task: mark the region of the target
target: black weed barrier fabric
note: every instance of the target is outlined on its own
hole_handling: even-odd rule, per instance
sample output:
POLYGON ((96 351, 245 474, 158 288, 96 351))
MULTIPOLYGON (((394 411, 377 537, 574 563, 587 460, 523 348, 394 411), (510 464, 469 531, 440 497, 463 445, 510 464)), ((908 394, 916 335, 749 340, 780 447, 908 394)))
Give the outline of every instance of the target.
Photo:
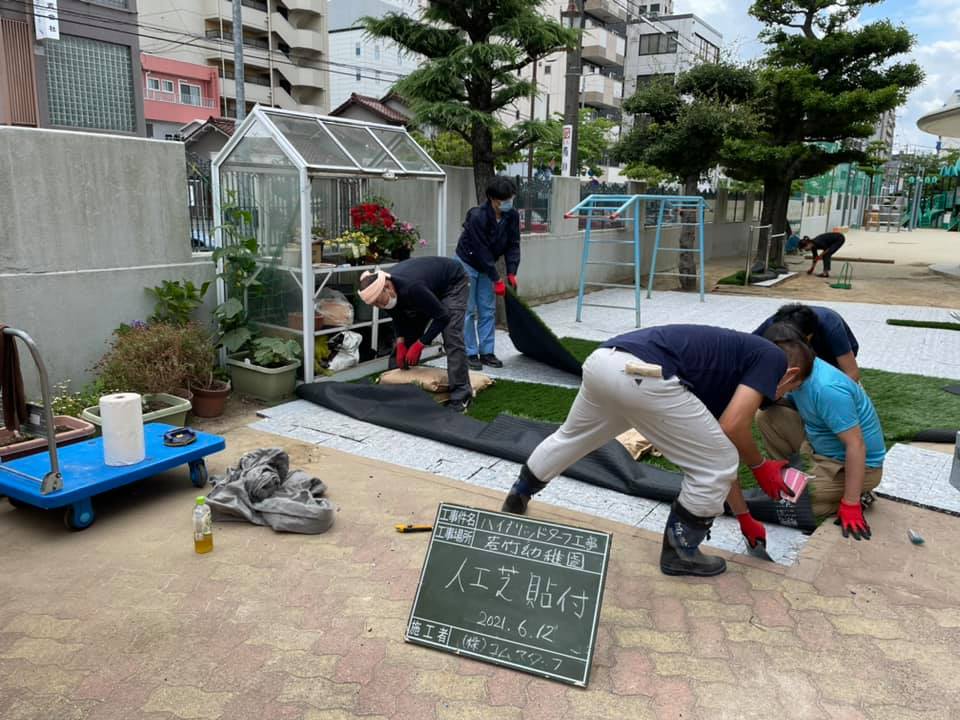
POLYGON ((544 322, 521 300, 509 289, 505 298, 505 303, 509 336, 516 349, 525 355, 550 366, 570 373, 579 377, 583 375, 581 364, 560 341, 544 322))
MULTIPOLYGON (((328 382, 299 385, 296 394, 301 398, 355 419, 523 464, 538 444, 556 429, 556 425, 524 419, 502 414, 489 423, 470 418, 438 404, 419 388, 406 385, 390 386, 328 382)), ((612 441, 582 459, 566 470, 564 475, 587 483, 619 492, 663 502, 671 502, 679 495, 681 475, 635 461, 618 442, 612 441)), ((758 488, 744 491, 752 514, 759 520, 812 531, 816 526, 807 491, 796 505, 771 502, 758 488)))

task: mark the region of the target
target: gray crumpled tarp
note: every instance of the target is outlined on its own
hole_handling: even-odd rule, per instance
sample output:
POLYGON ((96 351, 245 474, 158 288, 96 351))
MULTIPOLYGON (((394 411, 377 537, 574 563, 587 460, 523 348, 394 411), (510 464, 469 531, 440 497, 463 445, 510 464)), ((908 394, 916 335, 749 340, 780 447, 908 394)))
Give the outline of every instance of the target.
POLYGON ((206 498, 216 520, 228 520, 243 519, 259 525, 269 525, 274 531, 310 534, 323 533, 333 525, 336 509, 323 495, 327 487, 320 479, 312 477, 300 470, 289 471, 289 456, 281 448, 266 448, 252 451, 242 456, 237 467, 228 468, 224 476, 212 478, 213 488, 206 498))

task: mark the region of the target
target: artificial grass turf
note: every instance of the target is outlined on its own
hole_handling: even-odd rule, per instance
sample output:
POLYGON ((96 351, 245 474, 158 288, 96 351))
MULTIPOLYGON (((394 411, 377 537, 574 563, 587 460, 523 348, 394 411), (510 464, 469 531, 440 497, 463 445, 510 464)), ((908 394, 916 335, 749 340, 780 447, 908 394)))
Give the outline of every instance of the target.
MULTIPOLYGON (((888 448, 897 441, 910 441, 918 431, 932 428, 960 428, 960 397, 943 391, 943 386, 951 380, 867 369, 861 369, 862 381, 877 410, 888 448)), ((562 423, 576 395, 575 389, 529 383, 500 380, 492 387, 477 396, 469 412, 470 416, 489 422, 501 412, 548 422, 562 423)), ((597 341, 564 337, 560 341, 581 362, 601 343, 597 341)), ((752 487, 756 484, 748 468, 741 464, 739 475, 743 487, 752 487)), ((677 471, 677 467, 663 458, 648 457, 644 461, 665 469, 677 471)), ((764 448, 755 424, 752 432, 762 452, 764 448)))
POLYGON ((924 321, 897 319, 887 319, 886 323, 890 325, 897 326, 937 329, 960 331, 960 323, 948 322, 924 321))

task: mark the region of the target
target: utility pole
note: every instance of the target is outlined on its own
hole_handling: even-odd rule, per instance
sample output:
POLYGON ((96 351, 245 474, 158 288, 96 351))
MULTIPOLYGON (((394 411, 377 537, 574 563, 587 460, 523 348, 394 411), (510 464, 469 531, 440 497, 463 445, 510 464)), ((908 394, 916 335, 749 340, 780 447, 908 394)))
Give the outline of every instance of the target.
POLYGON ((234 47, 234 66, 236 121, 238 127, 245 117, 244 71, 243 44, 242 5, 241 0, 232 0, 232 23, 234 47))
POLYGON ((584 26, 583 0, 570 0, 567 10, 561 13, 562 17, 566 19, 569 28, 579 28, 580 32, 575 48, 567 52, 567 62, 564 113, 564 124, 571 126, 570 159, 570 176, 579 176, 578 146, 579 112, 580 88, 582 73, 582 33, 584 26))
MULTIPOLYGON (((533 63, 532 78, 532 87, 530 97, 530 120, 535 121, 535 102, 538 90, 537 83, 537 70, 539 61, 535 60, 533 63)), ((528 158, 527 177, 528 183, 532 182, 534 163, 534 145, 532 142, 528 147, 528 158)))

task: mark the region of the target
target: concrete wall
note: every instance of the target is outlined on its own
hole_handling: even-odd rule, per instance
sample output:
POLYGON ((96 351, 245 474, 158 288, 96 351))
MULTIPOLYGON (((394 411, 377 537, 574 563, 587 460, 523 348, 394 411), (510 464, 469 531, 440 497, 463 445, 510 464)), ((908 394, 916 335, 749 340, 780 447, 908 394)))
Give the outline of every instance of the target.
MULTIPOLYGON (((190 254, 183 146, 177 143, 86 133, 18 128, 0 128, 0 217, 0 320, 30 333, 38 344, 53 382, 70 379, 77 385, 90 378, 89 369, 106 349, 105 343, 118 324, 148 317, 154 304, 143 288, 157 286, 164 279, 191 279, 196 283, 214 277, 210 257, 190 254)), ((34 374, 27 370, 28 384, 34 374)))

